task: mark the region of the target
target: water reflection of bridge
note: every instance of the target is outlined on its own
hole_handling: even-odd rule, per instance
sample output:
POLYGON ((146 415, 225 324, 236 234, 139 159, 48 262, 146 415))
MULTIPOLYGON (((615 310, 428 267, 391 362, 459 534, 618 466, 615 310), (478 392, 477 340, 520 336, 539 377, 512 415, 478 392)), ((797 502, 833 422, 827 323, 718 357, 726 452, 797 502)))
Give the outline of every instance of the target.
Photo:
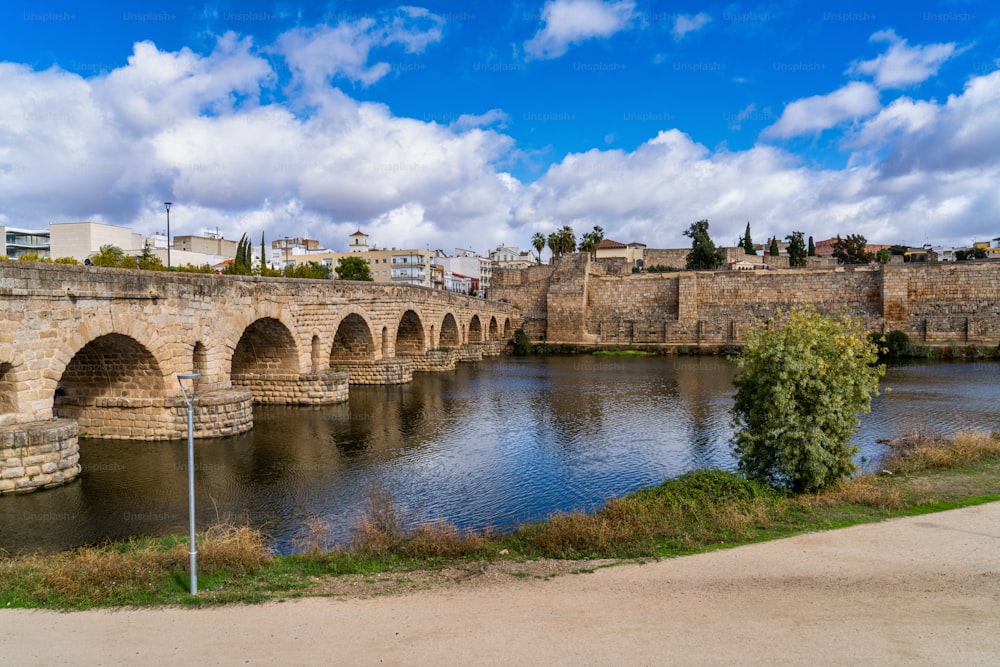
POLYGON ((410 382, 413 372, 451 370, 456 364, 503 352, 520 315, 508 304, 407 285, 168 274, 35 263, 1 261, 0 266, 0 322, 0 449, 0 493, 25 490, 61 483, 77 475, 77 433, 109 438, 154 439, 181 436, 186 426, 185 405, 175 376, 179 373, 200 373, 196 437, 224 436, 252 429, 252 403, 322 404, 346 401, 350 384, 393 384, 410 382))

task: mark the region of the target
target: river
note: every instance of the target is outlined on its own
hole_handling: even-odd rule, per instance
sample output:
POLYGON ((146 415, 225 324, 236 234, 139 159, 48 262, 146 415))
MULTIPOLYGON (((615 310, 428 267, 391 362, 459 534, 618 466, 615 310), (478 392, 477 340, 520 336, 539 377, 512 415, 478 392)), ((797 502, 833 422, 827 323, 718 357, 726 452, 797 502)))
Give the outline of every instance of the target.
MULTIPOLYGON (((198 526, 219 518, 262 527, 278 552, 288 553, 315 520, 329 523, 334 539, 344 543, 363 507, 369 485, 376 483, 389 491, 408 524, 440 518, 465 528, 502 530, 561 511, 594 509, 607 499, 700 467, 735 468, 729 444, 734 365, 719 357, 583 357, 507 358, 460 365, 454 373, 416 374, 411 385, 351 387, 349 403, 322 407, 257 407, 253 432, 231 438, 195 441, 198 526)), ((187 532, 187 441, 140 442, 81 439, 81 478, 67 486, 26 495, 0 497, 0 548, 10 552, 51 551, 112 538, 187 532)), ((918 430, 947 434, 963 429, 1000 430, 1000 362, 919 363, 891 366, 855 439, 863 469, 876 465, 883 448, 876 440, 918 430)))

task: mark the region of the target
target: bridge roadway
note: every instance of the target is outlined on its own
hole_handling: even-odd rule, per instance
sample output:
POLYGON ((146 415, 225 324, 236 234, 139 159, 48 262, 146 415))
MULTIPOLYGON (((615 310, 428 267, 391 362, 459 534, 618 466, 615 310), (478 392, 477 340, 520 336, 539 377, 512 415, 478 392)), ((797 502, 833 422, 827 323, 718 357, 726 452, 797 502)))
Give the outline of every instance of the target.
POLYGON ((451 371, 457 363, 503 353, 521 316, 512 305, 411 285, 150 272, 0 260, 0 494, 22 492, 63 484, 79 474, 78 436, 138 439, 179 438, 186 432, 186 407, 176 375, 191 372, 201 374, 195 417, 195 437, 218 437, 251 430, 253 403, 322 404, 347 401, 350 384, 388 384, 411 382, 413 372, 451 371))

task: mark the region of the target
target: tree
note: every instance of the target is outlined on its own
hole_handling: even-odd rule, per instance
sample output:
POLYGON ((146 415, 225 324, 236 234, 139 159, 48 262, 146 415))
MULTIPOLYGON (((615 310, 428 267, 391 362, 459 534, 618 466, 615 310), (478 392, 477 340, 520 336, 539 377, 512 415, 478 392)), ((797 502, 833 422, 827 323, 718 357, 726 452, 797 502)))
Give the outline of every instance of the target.
POLYGON ((580 250, 589 253, 593 258, 596 257, 596 250, 598 245, 604 238, 604 233, 603 228, 599 226, 595 226, 592 231, 585 233, 582 237, 579 246, 580 250))
POLYGON ((559 257, 561 253, 561 244, 559 235, 554 231, 547 236, 547 244, 552 254, 553 259, 559 257))
POLYGON ((745 255, 755 255, 757 254, 752 241, 750 229, 750 224, 748 221, 744 235, 741 236, 739 240, 739 244, 743 249, 745 255))
MULTIPOLYGON (((331 276, 331 269, 324 264, 313 261, 309 261, 304 264, 298 264, 290 270, 289 277, 304 279, 329 279, 331 276)), ((365 264, 366 269, 368 264, 365 264)))
POLYGON ((576 242, 573 230, 569 225, 565 225, 556 233, 558 234, 561 254, 566 254, 576 252, 576 242))
POLYGON ((734 381, 737 390, 732 411, 734 431, 733 444, 740 470, 747 476, 796 493, 813 491, 833 485, 856 469, 853 459, 859 449, 849 443, 859 423, 859 414, 869 412, 871 397, 878 394, 879 379, 884 375, 885 367, 877 364, 878 348, 865 334, 859 321, 846 316, 825 316, 810 308, 797 308, 786 314, 779 313, 778 322, 760 323, 747 334, 742 355, 736 360, 740 370, 734 381))
POLYGON ((260 265, 263 276, 263 271, 267 265, 266 257, 265 244, 265 238, 264 233, 262 230, 261 239, 261 244, 260 265))
POLYGON ((865 236, 858 234, 852 234, 843 239, 838 235, 833 245, 833 254, 837 259, 839 264, 866 264, 871 263, 874 259, 873 253, 867 252, 867 242, 865 236))
POLYGON ((716 248, 709 235, 709 220, 701 220, 691 224, 684 234, 692 239, 692 246, 686 258, 686 269, 691 270, 713 270, 719 268, 725 259, 724 250, 716 248))
POLYGON ((166 267, 163 265, 162 260, 153 253, 148 241, 145 242, 141 253, 134 261, 137 268, 144 270, 165 271, 166 267))
POLYGON ((539 232, 536 232, 533 236, 531 242, 532 246, 536 249, 539 263, 540 261, 540 254, 542 250, 546 247, 546 237, 539 232))
POLYGON ((768 250, 770 256, 778 256, 780 253, 780 247, 778 241, 776 237, 772 237, 769 243, 769 252, 768 250))
MULTIPOLYGON (((100 246, 99 254, 90 258, 91 265, 105 267, 122 267, 125 256, 123 251, 120 247, 110 244, 100 246)), ((131 268, 134 268, 134 262, 131 268)))
POLYGON ((808 238, 808 247, 807 256, 812 257, 816 256, 816 250, 814 241, 811 235, 808 238))
POLYGON ((892 254, 891 250, 888 248, 882 248, 876 252, 876 260, 881 264, 887 264, 891 262, 892 254))
POLYGON ((345 280, 374 281, 369 266, 362 257, 354 256, 350 256, 340 258, 335 269, 338 279, 345 280))
POLYGON ((788 242, 787 252, 789 257, 789 264, 793 267, 804 267, 807 263, 807 251, 802 232, 796 231, 785 237, 788 242))
POLYGON ((238 242, 234 262, 226 266, 222 273, 229 275, 250 275, 252 271, 251 245, 246 235, 247 234, 243 234, 238 242))

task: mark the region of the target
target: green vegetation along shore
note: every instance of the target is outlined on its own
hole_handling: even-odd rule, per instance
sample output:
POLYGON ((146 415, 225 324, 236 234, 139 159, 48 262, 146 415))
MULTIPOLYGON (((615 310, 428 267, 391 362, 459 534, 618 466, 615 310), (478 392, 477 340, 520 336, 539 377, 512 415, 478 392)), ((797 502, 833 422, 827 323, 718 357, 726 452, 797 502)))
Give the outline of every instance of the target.
POLYGON ((614 563, 679 556, 901 516, 921 514, 1000 500, 1000 433, 961 433, 949 439, 914 435, 892 443, 878 473, 856 477, 822 492, 791 495, 725 471, 700 470, 609 502, 593 513, 561 514, 506 534, 464 533, 442 522, 406 531, 390 497, 377 487, 370 491, 366 516, 356 527, 353 543, 346 547, 331 548, 327 527, 317 522, 293 556, 271 556, 266 535, 245 526, 215 525, 198 539, 200 595, 189 595, 187 538, 179 537, 133 539, 51 555, 0 556, 0 608, 84 609, 98 607, 251 603, 315 595, 364 594, 363 587, 388 581, 413 582, 422 575, 460 568, 465 578, 478 562, 503 560, 524 564, 529 577, 531 564, 549 559, 571 560, 570 571, 582 571, 614 563), (346 593, 333 583, 353 576, 363 589, 346 593))

